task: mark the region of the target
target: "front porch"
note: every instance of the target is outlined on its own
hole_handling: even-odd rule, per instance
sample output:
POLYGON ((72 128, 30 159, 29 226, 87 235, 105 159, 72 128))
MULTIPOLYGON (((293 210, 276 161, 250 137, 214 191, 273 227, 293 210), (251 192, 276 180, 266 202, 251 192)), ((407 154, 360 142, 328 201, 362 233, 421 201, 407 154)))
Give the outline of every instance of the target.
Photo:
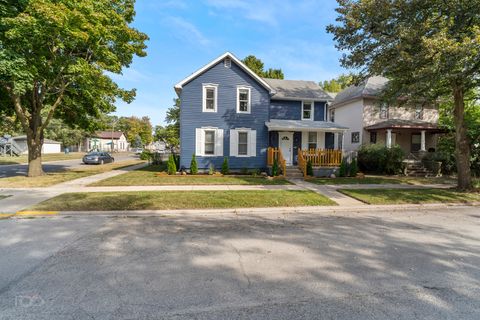
POLYGON ((315 121, 281 120, 272 120, 265 123, 269 131, 269 147, 280 150, 280 153, 287 166, 295 166, 299 164, 301 154, 317 166, 336 166, 338 161, 326 161, 332 158, 332 151, 343 151, 343 145, 344 133, 348 128, 339 125, 331 122, 315 121))
POLYGON ((394 119, 372 125, 365 128, 369 134, 369 144, 382 144, 390 148, 395 145, 399 145, 406 155, 412 154, 416 156, 420 156, 428 152, 435 152, 437 148, 438 134, 445 132, 435 124, 421 121, 392 120, 394 119))

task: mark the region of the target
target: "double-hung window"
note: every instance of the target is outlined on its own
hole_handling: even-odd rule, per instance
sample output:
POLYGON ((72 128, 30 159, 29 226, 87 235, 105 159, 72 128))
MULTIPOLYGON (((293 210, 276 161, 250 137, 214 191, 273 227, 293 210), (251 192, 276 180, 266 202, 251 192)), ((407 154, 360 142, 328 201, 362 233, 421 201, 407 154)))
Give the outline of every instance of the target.
POLYGON ((317 149, 317 132, 308 132, 308 149, 317 149))
POLYGON ((304 101, 302 104, 302 120, 313 120, 313 102, 309 101, 304 101))
POLYGON ((382 103, 380 107, 380 118, 383 119, 388 119, 389 115, 389 107, 387 103, 382 103))
POLYGON ((204 84, 203 87, 203 112, 216 112, 217 110, 217 92, 218 86, 213 84, 204 84))
POLYGON ((251 89, 247 87, 237 87, 237 113, 250 113, 251 111, 251 89))
POLYGON ((248 154, 248 132, 238 132, 238 155, 241 156, 247 156, 248 154))
POLYGON ((335 109, 331 109, 330 112, 330 122, 335 122, 335 109))
POLYGON ((213 130, 205 130, 204 150, 204 154, 207 155, 214 155, 215 153, 215 131, 213 130))
POLYGON ((424 109, 422 105, 416 105, 415 108, 415 114, 414 118, 417 120, 421 120, 423 119, 424 109))

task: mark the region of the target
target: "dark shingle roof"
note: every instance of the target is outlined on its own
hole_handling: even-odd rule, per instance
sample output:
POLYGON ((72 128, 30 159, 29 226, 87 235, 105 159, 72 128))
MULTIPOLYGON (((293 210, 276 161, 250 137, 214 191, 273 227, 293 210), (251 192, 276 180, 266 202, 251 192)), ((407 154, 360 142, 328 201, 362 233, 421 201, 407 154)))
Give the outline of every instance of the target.
POLYGON ((365 97, 374 97, 378 95, 384 88, 388 81, 388 79, 384 77, 380 76, 374 76, 369 78, 358 86, 351 86, 338 93, 335 98, 332 104, 334 106, 351 100, 360 98, 365 97))
POLYGON ((333 100, 333 98, 324 91, 317 83, 313 81, 293 80, 286 80, 263 78, 263 80, 269 84, 275 91, 275 93, 272 97, 272 99, 282 100, 283 99, 303 99, 327 101, 333 100))

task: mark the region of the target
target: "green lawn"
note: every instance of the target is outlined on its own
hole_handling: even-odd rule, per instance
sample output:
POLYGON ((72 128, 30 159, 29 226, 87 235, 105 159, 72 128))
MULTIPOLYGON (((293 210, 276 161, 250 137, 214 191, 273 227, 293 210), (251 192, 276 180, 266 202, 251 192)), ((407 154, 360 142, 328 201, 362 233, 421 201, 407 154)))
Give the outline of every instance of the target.
POLYGON ((225 176, 195 175, 188 175, 184 176, 178 175, 171 176, 165 175, 156 175, 165 169, 165 165, 152 165, 141 169, 129 172, 125 174, 100 181, 91 185, 92 186, 129 186, 152 185, 283 185, 291 183, 282 178, 268 179, 264 177, 242 176, 229 175, 225 176))
POLYGON ((351 189, 341 189, 339 191, 349 196, 369 204, 413 204, 436 203, 462 203, 480 201, 480 193, 465 193, 452 190, 438 189, 361 189, 357 190, 351 189))
POLYGON ((309 179, 306 181, 313 183, 321 185, 333 185, 346 184, 344 185, 351 184, 395 184, 406 183, 398 179, 383 177, 367 177, 363 178, 347 177, 338 177, 336 178, 315 178, 309 179))
POLYGON ((277 190, 273 191, 174 191, 124 192, 67 193, 45 201, 27 210, 58 211, 88 211, 97 210, 101 211, 116 210, 141 210, 145 209, 158 210, 183 209, 230 208, 261 207, 279 207, 336 205, 336 203, 321 195, 310 191, 277 190))
POLYGON ((0 186, 6 188, 19 188, 42 187, 46 187, 72 180, 105 172, 118 169, 141 163, 144 161, 134 160, 127 160, 101 165, 83 165, 70 170, 48 173, 42 176, 32 178, 24 176, 19 176, 3 178, 0 178, 0 186))
MULTIPOLYGON (((62 153, 46 154, 42 155, 42 160, 43 162, 52 161, 65 160, 80 159, 86 154, 82 152, 73 152, 75 153, 70 153, 68 154, 62 153)), ((20 155, 22 156, 14 157, 0 157, 0 165, 16 164, 20 164, 27 163, 28 161, 28 156, 26 155, 20 155)))

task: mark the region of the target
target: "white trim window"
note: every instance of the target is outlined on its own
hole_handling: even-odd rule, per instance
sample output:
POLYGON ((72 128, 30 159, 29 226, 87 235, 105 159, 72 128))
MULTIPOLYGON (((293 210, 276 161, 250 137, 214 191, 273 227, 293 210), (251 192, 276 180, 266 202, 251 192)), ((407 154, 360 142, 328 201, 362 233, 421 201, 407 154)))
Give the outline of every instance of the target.
POLYGON ((251 113, 251 89, 248 87, 239 86, 238 88, 237 86, 237 113, 244 113, 248 114, 251 113))
POLYGON ((308 150, 312 149, 316 150, 317 148, 318 137, 317 132, 308 132, 308 150))
POLYGON ((380 107, 380 119, 388 119, 389 117, 389 105, 386 103, 382 103, 380 107))
POLYGON ((302 120, 313 120, 314 116, 314 103, 311 101, 302 101, 302 120))
POLYGON ((212 127, 206 127, 202 128, 197 128, 196 131, 195 142, 196 148, 195 152, 196 156, 212 157, 213 156, 223 156, 223 139, 224 141, 223 133, 223 129, 220 129, 212 127))
POLYGON ((205 112, 217 112, 217 105, 218 89, 218 85, 214 84, 203 84, 202 111, 205 112))
POLYGON ((329 121, 331 122, 335 122, 335 109, 331 109, 330 112, 329 119, 330 117, 329 121))
POLYGON ((415 107, 414 119, 419 120, 423 120, 424 114, 424 109, 423 105, 417 104, 415 107))
POLYGON ((256 157, 256 131, 249 128, 240 128, 238 129, 230 129, 230 156, 239 157, 256 157))

